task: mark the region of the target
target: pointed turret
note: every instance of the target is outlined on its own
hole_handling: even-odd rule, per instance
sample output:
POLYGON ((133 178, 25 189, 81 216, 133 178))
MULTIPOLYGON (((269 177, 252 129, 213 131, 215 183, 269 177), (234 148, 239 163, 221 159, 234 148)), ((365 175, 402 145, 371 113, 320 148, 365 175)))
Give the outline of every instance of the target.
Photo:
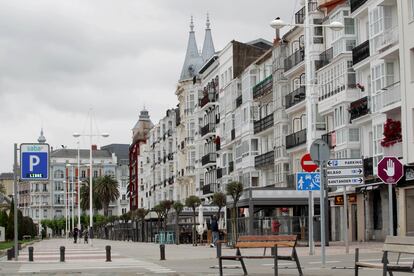
POLYGON ((188 41, 186 54, 180 78, 180 81, 191 79, 195 76, 197 75, 198 71, 201 67, 203 64, 203 60, 198 51, 195 35, 194 28, 193 17, 191 17, 190 26, 189 38, 188 41))
POLYGON ((204 62, 208 61, 214 54, 215 52, 213 41, 211 33, 210 25, 209 14, 207 14, 206 25, 204 42, 202 50, 202 57, 204 62))
POLYGON ((41 128, 41 130, 40 135, 38 139, 38 143, 45 143, 46 141, 46 139, 43 132, 43 128, 41 128))

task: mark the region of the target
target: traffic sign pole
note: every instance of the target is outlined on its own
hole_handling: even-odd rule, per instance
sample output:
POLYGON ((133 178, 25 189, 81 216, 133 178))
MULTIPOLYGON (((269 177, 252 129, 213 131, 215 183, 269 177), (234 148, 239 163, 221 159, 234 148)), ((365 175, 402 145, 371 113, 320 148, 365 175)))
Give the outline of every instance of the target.
POLYGON ((313 195, 312 190, 310 190, 309 193, 309 215, 308 213, 309 219, 308 217, 309 223, 308 221, 309 227, 309 232, 308 230, 309 236, 309 253, 310 255, 314 255, 314 244, 313 225, 314 210, 313 195))
POLYGON ((326 244, 325 237, 326 239, 325 232, 325 188, 326 176, 325 167, 326 165, 324 161, 321 162, 321 167, 320 188, 321 186, 320 195, 320 214, 321 222, 320 220, 321 226, 321 257, 322 267, 325 267, 326 263, 325 248, 325 242, 326 244))
POLYGON ((13 168, 14 174, 14 253, 15 261, 18 261, 18 219, 17 210, 18 198, 17 193, 18 195, 17 180, 18 169, 17 158, 17 153, 18 147, 16 142, 14 145, 14 164, 13 168))
POLYGON ((392 197, 393 190, 392 190, 393 188, 391 184, 388 185, 389 201, 389 235, 394 236, 394 230, 393 232, 394 227, 393 218, 393 195, 392 197))
POLYGON ((344 203, 343 207, 344 213, 343 225, 344 232, 343 230, 344 236, 344 241, 346 249, 346 254, 350 253, 349 252, 349 248, 348 233, 348 207, 346 190, 346 186, 343 186, 344 191, 343 192, 343 197, 344 203))

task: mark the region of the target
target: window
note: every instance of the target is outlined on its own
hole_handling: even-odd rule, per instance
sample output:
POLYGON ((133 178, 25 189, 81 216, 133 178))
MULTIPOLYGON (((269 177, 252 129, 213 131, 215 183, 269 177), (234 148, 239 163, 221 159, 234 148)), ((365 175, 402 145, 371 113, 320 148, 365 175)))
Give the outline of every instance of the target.
POLYGON ((57 170, 54 172, 54 178, 64 178, 64 174, 63 170, 59 170, 61 169, 57 170))
POLYGON ((344 18, 345 34, 353 34, 351 35, 355 34, 355 22, 353 18, 344 18))
MULTIPOLYGON (((313 42, 315 44, 323 44, 323 27, 321 26, 316 26, 318 27, 314 27, 314 31, 313 42)), ((314 19, 313 22, 314 25, 321 25, 322 23, 322 19, 314 19)))
POLYGON ((359 142, 359 128, 352 128, 350 129, 349 130, 349 142, 359 142))
POLYGON ((98 177, 98 171, 94 171, 94 176, 95 178, 98 177))
POLYGON ((82 178, 86 178, 86 171, 84 170, 81 171, 81 176, 82 178))
POLYGON ((378 124, 373 126, 373 144, 374 168, 376 168, 378 163, 381 158, 382 160, 383 150, 383 149, 381 145, 381 142, 383 138, 383 124, 378 124))

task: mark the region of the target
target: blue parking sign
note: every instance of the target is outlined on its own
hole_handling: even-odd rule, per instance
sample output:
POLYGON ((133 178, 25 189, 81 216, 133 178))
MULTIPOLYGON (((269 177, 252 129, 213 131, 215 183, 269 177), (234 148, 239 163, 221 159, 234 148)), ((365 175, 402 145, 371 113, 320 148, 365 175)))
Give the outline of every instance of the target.
POLYGON ((25 181, 44 180, 49 180, 49 144, 21 144, 20 149, 20 154, 21 176, 21 180, 25 181))
POLYGON ((308 191, 319 191, 320 189, 320 173, 316 172, 298 172, 296 176, 296 184, 297 190, 308 191))

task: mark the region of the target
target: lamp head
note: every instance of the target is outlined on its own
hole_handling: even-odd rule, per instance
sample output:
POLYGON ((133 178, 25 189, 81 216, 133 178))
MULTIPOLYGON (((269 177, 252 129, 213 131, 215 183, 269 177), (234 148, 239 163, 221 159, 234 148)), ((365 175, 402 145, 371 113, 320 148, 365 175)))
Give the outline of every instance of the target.
POLYGON ((336 31, 342 31, 340 30, 344 29, 344 24, 340 22, 336 21, 331 22, 328 26, 331 30, 336 31))
POLYGON ((80 135, 79 133, 73 133, 73 137, 77 138, 81 136, 80 135))
POLYGON ((100 135, 105 138, 109 137, 109 134, 108 133, 104 133, 100 135))
POLYGON ((282 20, 278 17, 277 18, 272 21, 271 20, 270 26, 275 29, 277 30, 282 28, 288 25, 282 20))

